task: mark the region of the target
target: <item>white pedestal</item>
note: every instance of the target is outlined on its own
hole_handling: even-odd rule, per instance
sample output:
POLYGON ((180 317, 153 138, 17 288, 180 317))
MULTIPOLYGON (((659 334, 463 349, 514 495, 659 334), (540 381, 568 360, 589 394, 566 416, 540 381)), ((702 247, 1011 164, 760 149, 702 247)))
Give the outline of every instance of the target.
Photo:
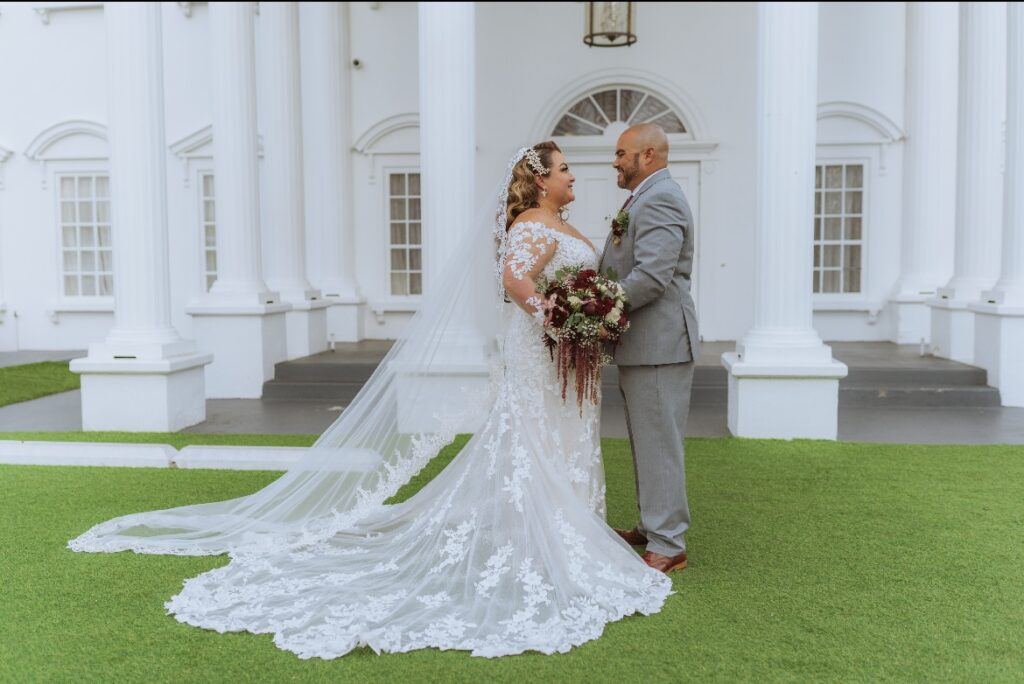
POLYGON ((287 360, 309 356, 326 350, 328 341, 327 332, 327 310, 331 303, 320 300, 290 301, 291 310, 286 312, 287 360))
POLYGON ((780 365, 754 364, 742 361, 735 352, 722 354, 722 361, 729 374, 728 397, 728 426, 732 434, 739 437, 792 439, 803 438, 836 440, 838 428, 838 380, 847 375, 847 366, 837 361, 808 365, 780 365))
POLYGON ((974 313, 968 310, 966 302, 948 299, 933 299, 926 302, 931 309, 931 328, 930 347, 932 355, 969 364, 975 363, 974 354, 974 313))
POLYGON ((456 364, 432 367, 430 375, 415 371, 413 367, 395 361, 399 432, 414 433, 437 430, 447 418, 452 420, 449 426, 457 432, 474 432, 479 429, 481 418, 486 409, 483 405, 490 388, 489 367, 481 364, 456 364))
POLYGON ((211 398, 258 398, 262 396, 263 383, 274 377, 274 365, 287 359, 287 339, 285 313, 291 308, 286 304, 269 304, 260 306, 238 307, 216 307, 194 306, 186 308, 186 312, 193 317, 193 330, 198 348, 214 353, 214 361, 206 370, 206 397, 211 398))
POLYGON ((975 364, 985 369, 988 375, 988 384, 999 388, 1002 406, 1024 407, 1024 306, 1013 306, 994 304, 972 303, 969 307, 974 314, 975 336, 975 364))
POLYGON ((213 356, 205 353, 194 353, 157 360, 79 358, 71 362, 70 369, 81 375, 82 415, 83 429, 87 431, 127 431, 174 432, 206 420, 204 380, 204 366, 211 363, 213 356))
POLYGON ((891 300, 893 311, 895 328, 894 341, 898 344, 919 344, 922 340, 927 344, 931 338, 931 310, 925 303, 925 297, 905 297, 901 296, 891 300))
POLYGON ((331 305, 327 310, 327 339, 337 342, 357 342, 364 339, 363 328, 363 307, 366 300, 360 299, 346 299, 328 298, 324 301, 331 305))

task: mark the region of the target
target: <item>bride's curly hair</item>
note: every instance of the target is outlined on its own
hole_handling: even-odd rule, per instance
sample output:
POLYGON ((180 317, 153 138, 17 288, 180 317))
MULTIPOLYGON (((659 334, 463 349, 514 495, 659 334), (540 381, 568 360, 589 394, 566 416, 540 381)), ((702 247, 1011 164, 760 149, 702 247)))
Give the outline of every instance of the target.
MULTIPOLYGON (((513 168, 511 181, 509 185, 506 218, 506 230, 511 226, 514 218, 528 209, 538 207, 540 193, 536 183, 537 175, 531 167, 527 158, 523 157, 513 168)), ((553 153, 562 151, 554 141, 544 141, 531 147, 537 154, 544 168, 551 170, 551 158, 553 153)))

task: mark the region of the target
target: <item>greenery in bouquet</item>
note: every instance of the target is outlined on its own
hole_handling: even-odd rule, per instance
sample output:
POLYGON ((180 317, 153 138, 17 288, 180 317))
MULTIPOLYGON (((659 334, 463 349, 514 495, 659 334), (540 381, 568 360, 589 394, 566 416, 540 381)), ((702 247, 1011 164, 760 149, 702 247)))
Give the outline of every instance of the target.
POLYGON ((542 292, 550 303, 545 318, 545 342, 557 367, 558 376, 562 382, 562 398, 566 398, 570 375, 574 377, 578 405, 581 410, 585 398, 597 404, 601 365, 611 361, 605 342, 613 350, 616 342, 629 327, 627 297, 613 272, 603 275, 592 269, 569 267, 558 271, 554 280, 541 286, 542 292), (602 340, 602 329, 606 335, 602 340))

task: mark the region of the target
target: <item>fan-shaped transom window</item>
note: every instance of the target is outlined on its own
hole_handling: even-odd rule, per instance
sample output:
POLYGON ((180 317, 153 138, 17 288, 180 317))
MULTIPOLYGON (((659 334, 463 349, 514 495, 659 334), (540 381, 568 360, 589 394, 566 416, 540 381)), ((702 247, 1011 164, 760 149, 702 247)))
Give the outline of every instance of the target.
POLYGON ((553 136, 601 136, 605 129, 614 122, 622 122, 628 125, 650 122, 658 124, 668 133, 687 133, 686 128, 681 119, 664 101, 650 93, 633 88, 611 88, 585 96, 573 104, 560 119, 552 132, 553 136))

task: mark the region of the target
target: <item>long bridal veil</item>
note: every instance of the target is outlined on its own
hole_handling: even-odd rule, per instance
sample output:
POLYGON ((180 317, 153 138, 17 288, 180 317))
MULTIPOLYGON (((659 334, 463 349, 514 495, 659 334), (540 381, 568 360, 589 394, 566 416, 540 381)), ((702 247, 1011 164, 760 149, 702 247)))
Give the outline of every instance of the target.
MULTIPOLYGON (((500 286, 495 281, 495 224, 504 235, 504 207, 510 171, 526 149, 514 155, 497 195, 498 207, 488 203, 488 218, 477 221, 447 257, 440 273, 429 281, 421 306, 359 394, 294 467, 263 489, 242 498, 129 515, 102 522, 67 544, 75 551, 108 552, 127 550, 148 554, 211 555, 277 549, 342 530, 376 510, 460 432, 473 432, 490 402, 488 392, 500 370, 499 329, 500 286)), ((445 230, 444 226, 429 226, 427 230, 445 230)), ((503 244, 497 245, 500 264, 503 244)))

